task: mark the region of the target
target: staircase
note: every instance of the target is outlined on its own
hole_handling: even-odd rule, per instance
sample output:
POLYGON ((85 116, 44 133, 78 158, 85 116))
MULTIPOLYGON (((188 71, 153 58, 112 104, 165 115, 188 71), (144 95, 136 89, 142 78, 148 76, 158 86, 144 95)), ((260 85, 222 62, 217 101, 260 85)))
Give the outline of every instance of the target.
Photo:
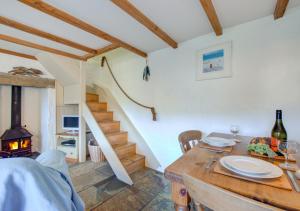
POLYGON ((113 112, 107 110, 107 102, 99 102, 99 95, 90 93, 86 93, 86 102, 88 106, 99 126, 109 142, 128 174, 130 174, 145 167, 145 157, 136 153, 136 144, 128 141, 128 132, 120 130, 120 121, 114 121, 113 116, 113 112))

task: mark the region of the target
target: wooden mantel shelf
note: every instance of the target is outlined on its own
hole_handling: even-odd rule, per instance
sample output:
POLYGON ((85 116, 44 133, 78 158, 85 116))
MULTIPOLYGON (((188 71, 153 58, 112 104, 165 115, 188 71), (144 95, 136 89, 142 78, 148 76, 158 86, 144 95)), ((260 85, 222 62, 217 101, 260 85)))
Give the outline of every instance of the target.
POLYGON ((44 88, 55 88, 55 80, 51 79, 35 77, 30 76, 12 75, 5 73, 0 73, 0 85, 8 85, 23 86, 27 87, 44 88))

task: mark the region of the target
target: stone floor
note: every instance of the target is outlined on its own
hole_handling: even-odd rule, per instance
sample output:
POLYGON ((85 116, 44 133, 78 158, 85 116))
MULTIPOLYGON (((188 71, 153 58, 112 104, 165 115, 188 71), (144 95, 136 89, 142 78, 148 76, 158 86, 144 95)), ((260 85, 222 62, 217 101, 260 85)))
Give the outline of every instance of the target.
POLYGON ((174 211, 173 204, 170 198, 170 184, 164 177, 162 173, 147 168, 139 171, 131 175, 134 184, 133 186, 129 186, 122 182, 116 179, 113 172, 110 167, 106 162, 96 164, 88 160, 87 162, 70 166, 70 174, 75 188, 85 203, 86 205, 86 210, 99 211, 133 211, 137 210, 150 211, 174 211))

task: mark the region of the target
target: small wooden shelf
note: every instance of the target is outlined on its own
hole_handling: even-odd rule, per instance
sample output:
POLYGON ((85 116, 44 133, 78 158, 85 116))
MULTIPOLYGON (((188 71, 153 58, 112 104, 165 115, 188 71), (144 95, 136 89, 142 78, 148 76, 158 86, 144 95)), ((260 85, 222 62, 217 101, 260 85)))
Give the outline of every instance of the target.
POLYGON ((79 136, 79 133, 73 133, 61 132, 63 133, 58 133, 55 135, 60 136, 79 136))

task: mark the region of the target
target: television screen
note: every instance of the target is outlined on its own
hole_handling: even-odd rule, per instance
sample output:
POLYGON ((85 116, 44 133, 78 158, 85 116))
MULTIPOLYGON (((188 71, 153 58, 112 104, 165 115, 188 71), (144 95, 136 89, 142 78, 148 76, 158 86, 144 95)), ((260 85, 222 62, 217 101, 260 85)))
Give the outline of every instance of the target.
POLYGON ((79 117, 77 116, 63 116, 63 129, 67 129, 78 130, 79 126, 79 117))

